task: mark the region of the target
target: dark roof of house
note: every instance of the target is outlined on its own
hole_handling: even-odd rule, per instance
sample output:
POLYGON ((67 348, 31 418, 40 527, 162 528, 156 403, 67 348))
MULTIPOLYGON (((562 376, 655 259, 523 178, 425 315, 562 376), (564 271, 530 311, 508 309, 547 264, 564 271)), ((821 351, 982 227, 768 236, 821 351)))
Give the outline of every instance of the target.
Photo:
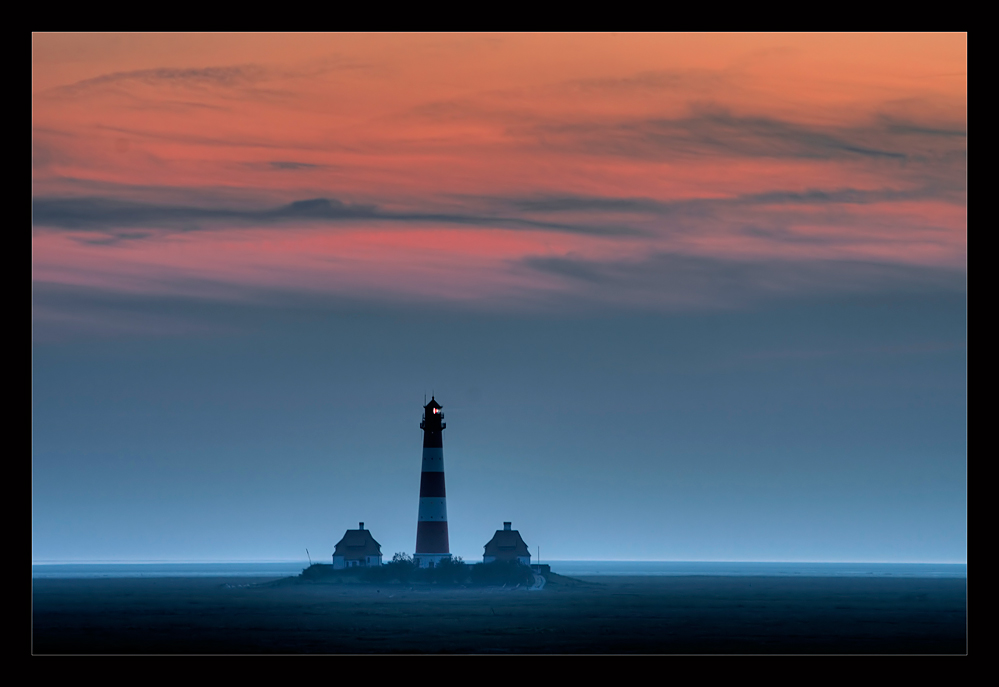
POLYGON ((485 551, 483 555, 490 556, 503 557, 508 556, 512 557, 527 556, 531 556, 526 544, 522 538, 518 530, 497 530, 492 538, 484 547, 485 551))
POLYGON ((347 530, 342 538, 336 545, 333 556, 343 556, 348 559, 363 558, 370 556, 374 556, 381 555, 380 544, 374 540, 369 530, 363 529, 357 529, 355 530, 347 530))

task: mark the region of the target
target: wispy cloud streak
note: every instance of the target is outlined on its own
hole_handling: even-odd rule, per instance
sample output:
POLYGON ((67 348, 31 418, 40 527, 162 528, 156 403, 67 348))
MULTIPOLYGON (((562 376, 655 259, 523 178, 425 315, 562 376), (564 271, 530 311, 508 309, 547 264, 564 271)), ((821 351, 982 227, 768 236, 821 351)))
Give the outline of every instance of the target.
POLYGON ((266 72, 260 65, 239 65, 181 69, 173 68, 161 68, 116 72, 87 79, 53 89, 52 93, 62 95, 78 95, 90 89, 111 85, 127 84, 136 82, 150 85, 173 84, 202 87, 233 87, 258 82, 266 77, 266 72))
POLYGON ((263 225, 303 221, 332 222, 367 220, 413 224, 455 224, 470 228, 478 226, 516 228, 587 234, 626 235, 643 233, 638 229, 538 221, 516 216, 482 216, 446 213, 393 212, 381 210, 375 206, 347 204, 335 199, 321 198, 296 201, 276 208, 263 210, 246 210, 156 205, 97 198, 63 199, 38 198, 33 203, 33 223, 37 226, 82 229, 114 230, 144 226, 195 229, 202 225, 223 223, 246 225, 263 225))

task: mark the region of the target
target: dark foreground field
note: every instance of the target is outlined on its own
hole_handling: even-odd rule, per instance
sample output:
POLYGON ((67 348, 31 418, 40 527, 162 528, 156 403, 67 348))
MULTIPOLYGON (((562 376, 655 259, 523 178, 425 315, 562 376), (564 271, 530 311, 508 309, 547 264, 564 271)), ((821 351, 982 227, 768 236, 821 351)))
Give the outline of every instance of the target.
POLYGON ((612 577, 586 578, 594 584, 549 586, 540 591, 278 583, 246 578, 33 579, 33 654, 66 653, 185 653, 457 653, 658 654, 733 653, 966 654, 966 580, 877 577, 612 577))

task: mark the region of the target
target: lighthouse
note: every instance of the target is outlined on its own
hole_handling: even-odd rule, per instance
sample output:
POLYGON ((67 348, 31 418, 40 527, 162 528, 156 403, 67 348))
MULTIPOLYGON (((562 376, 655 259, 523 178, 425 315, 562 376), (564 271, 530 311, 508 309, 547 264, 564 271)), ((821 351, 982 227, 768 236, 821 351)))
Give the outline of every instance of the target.
POLYGON ((421 482, 416 546, 413 558, 415 563, 422 567, 434 567, 444 559, 450 559, 443 460, 443 448, 442 433, 447 424, 443 422, 442 406, 432 397, 430 402, 424 406, 424 416, 419 426, 424 430, 421 482))

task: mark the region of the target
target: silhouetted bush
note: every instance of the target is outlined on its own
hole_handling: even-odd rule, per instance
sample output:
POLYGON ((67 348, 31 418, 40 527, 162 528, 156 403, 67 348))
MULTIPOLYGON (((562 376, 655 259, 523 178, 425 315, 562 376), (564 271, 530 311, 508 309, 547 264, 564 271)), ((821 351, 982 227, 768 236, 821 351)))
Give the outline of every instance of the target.
POLYGON ((346 571, 340 570, 335 570, 333 564, 322 564, 316 563, 303 570, 299 577, 304 579, 313 580, 334 578, 342 575, 346 571))
POLYGON ((417 570, 411 559, 403 558, 396 558, 400 555, 397 553, 392 562, 383 565, 364 569, 363 580, 371 582, 388 583, 397 582, 405 584, 413 581, 414 574, 417 570))
POLYGON ((432 568, 421 569, 421 572, 427 581, 438 584, 449 585, 467 584, 470 578, 469 571, 469 566, 459 557, 455 557, 448 559, 442 559, 439 564, 432 568))
POLYGON ((527 586, 533 585, 534 578, 530 568, 515 560, 513 561, 497 561, 475 565, 471 570, 471 582, 476 585, 500 585, 515 586, 519 584, 527 586))

